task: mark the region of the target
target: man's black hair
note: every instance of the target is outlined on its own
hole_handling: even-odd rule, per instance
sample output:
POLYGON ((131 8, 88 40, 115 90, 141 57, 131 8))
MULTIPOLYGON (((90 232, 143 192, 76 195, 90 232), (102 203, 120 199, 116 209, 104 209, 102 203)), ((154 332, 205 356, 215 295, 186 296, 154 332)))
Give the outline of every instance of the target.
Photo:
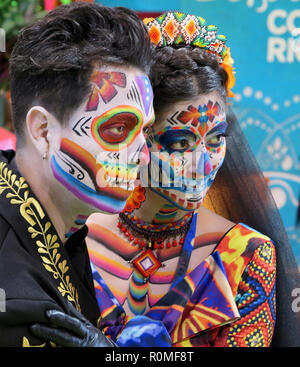
POLYGON ((152 58, 152 51, 148 34, 142 22, 137 15, 128 9, 121 7, 111 8, 97 4, 76 2, 65 6, 60 6, 35 23, 22 30, 13 51, 10 61, 10 73, 12 108, 14 125, 18 140, 22 139, 26 114, 33 105, 41 105, 56 117, 63 124, 74 108, 78 107, 87 97, 91 89, 89 78, 96 64, 98 67, 110 65, 131 66, 139 68, 144 72, 148 74, 152 58))

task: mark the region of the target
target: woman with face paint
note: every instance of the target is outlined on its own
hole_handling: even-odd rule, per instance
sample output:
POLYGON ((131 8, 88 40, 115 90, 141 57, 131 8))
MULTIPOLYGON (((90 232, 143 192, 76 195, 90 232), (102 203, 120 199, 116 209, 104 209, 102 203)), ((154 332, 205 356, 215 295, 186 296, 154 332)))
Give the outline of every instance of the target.
POLYGON ((102 319, 101 324, 107 334, 113 336, 119 346, 146 345, 150 343, 147 330, 143 333, 136 331, 149 327, 157 339, 167 330, 170 346, 269 346, 273 335, 275 316, 276 253, 273 242, 266 236, 241 223, 234 222, 207 209, 203 204, 207 193, 223 163, 226 153, 226 137, 228 133, 227 108, 227 97, 232 95, 231 87, 235 84, 229 48, 225 47, 226 37, 218 34, 216 27, 207 24, 203 18, 176 12, 164 14, 156 19, 146 20, 150 37, 156 49, 155 61, 150 75, 154 92, 155 123, 147 131, 147 140, 150 153, 150 163, 147 169, 143 169, 140 176, 141 186, 137 188, 117 220, 112 217, 108 228, 103 226, 96 215, 89 218, 89 253, 93 265, 96 290, 102 314, 111 308, 114 298, 119 310, 118 325, 110 325, 112 312, 102 319), (111 294, 111 303, 103 303, 104 294, 111 294), (127 323, 121 320, 125 315, 130 319, 127 323), (155 324, 152 320, 160 321, 164 327, 155 324))
MULTIPOLYGON (((229 108, 227 98, 233 96, 231 89, 235 82, 229 48, 225 47, 226 37, 217 33, 216 26, 207 24, 203 18, 173 11, 145 21, 156 52, 151 78, 154 94, 155 123, 149 127, 146 135, 150 156, 150 165, 141 171, 140 184, 134 191, 121 214, 107 218, 100 214, 93 214, 88 221, 89 233, 88 246, 92 267, 96 294, 101 314, 99 325, 103 332, 120 346, 146 346, 150 347, 173 346, 237 346, 248 347, 278 345, 300 345, 299 329, 291 308, 293 287, 299 286, 295 262, 278 212, 250 150, 229 108), (289 280, 286 265, 289 261, 289 280)), ((70 336, 66 332, 60 342, 70 345, 70 336)))

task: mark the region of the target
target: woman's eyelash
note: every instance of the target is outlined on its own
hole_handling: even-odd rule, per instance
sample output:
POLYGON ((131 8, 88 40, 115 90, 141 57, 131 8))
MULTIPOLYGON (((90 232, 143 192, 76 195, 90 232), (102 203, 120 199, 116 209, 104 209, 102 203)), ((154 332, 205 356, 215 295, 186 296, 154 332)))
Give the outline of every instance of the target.
POLYGON ((216 144, 214 141, 214 139, 217 139, 218 144, 221 144, 221 138, 223 138, 224 136, 224 138, 228 136, 228 134, 224 133, 221 133, 217 134, 213 136, 207 136, 206 141, 208 145, 212 145, 216 144))
POLYGON ((216 137, 227 137, 230 135, 226 133, 221 133, 219 134, 218 134, 212 137, 209 137, 210 139, 216 137))

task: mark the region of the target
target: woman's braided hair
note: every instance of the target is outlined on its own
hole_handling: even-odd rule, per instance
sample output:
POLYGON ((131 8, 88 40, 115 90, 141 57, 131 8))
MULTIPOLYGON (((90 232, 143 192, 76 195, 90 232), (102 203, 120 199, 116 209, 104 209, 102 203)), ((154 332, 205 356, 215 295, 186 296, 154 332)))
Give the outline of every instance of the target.
POLYGON ((228 76, 226 72, 219 64, 215 55, 197 47, 186 46, 178 48, 168 46, 161 48, 156 48, 154 63, 150 75, 154 93, 154 107, 157 113, 167 108, 174 103, 181 101, 193 99, 200 95, 207 94, 216 90, 225 103, 227 99, 226 81, 228 76))

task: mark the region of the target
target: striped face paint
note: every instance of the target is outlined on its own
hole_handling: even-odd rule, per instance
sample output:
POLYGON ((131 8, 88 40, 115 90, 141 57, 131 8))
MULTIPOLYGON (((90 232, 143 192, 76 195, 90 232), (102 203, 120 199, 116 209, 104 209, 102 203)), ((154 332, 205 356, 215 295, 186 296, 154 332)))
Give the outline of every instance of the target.
POLYGON ((141 177, 143 184, 150 183, 151 189, 181 210, 194 210, 201 206, 205 196, 225 158, 226 146, 225 138, 227 126, 225 119, 225 110, 221 100, 212 93, 210 95, 202 96, 192 103, 180 102, 176 104, 169 110, 157 117, 148 145, 151 159, 148 169, 143 169, 141 177))
POLYGON ((153 122, 154 116, 152 101, 152 89, 148 91, 148 96, 140 84, 141 79, 146 86, 148 78, 137 69, 132 68, 125 71, 121 70, 95 71, 91 74, 91 92, 87 99, 71 116, 67 126, 61 127, 59 134, 59 143, 51 154, 51 166, 54 177, 69 191, 87 205, 105 213, 117 213, 123 210, 127 199, 134 188, 134 184, 141 164, 149 163, 149 153, 143 131, 147 126, 153 122))
POLYGON ((151 104, 153 99, 153 92, 148 77, 140 75, 135 78, 136 82, 139 92, 140 90, 141 99, 140 104, 141 102, 143 106, 146 113, 148 115, 151 108, 151 104))

